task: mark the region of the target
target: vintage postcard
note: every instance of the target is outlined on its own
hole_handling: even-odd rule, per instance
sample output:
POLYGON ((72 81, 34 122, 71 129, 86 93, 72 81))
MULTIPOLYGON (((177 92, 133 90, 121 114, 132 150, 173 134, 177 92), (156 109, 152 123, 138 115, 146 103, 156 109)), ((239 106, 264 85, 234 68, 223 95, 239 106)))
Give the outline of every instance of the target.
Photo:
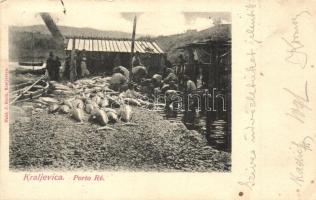
POLYGON ((198 1, 98 0, 62 0, 26 1, 5 0, 0 3, 1 128, 0 147, 0 199, 154 199, 203 199, 316 200, 316 66, 316 41, 316 2, 291 0, 265 1, 254 0, 234 1, 202 0, 198 1))

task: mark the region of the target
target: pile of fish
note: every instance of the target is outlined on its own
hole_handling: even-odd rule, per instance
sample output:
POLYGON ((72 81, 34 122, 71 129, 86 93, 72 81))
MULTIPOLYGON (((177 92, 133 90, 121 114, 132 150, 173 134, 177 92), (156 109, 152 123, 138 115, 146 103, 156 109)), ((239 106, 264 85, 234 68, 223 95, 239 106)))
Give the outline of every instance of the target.
POLYGON ((40 97, 36 102, 47 106, 49 113, 54 113, 67 114, 74 119, 79 122, 89 121, 97 123, 105 127, 109 123, 115 123, 120 120, 124 122, 129 122, 132 117, 132 106, 153 107, 153 104, 147 101, 141 99, 142 95, 132 89, 121 93, 115 91, 109 88, 111 77, 95 77, 90 79, 80 79, 73 83, 68 82, 64 84, 53 81, 49 81, 51 87, 49 93, 44 97, 40 97))

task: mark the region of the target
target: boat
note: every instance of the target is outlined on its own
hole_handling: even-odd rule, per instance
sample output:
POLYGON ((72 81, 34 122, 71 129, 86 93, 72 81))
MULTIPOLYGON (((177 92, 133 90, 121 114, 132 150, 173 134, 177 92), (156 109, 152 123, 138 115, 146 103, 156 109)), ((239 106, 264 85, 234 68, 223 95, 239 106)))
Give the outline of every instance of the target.
POLYGON ((43 66, 44 62, 42 61, 19 61, 19 65, 22 66, 43 66))

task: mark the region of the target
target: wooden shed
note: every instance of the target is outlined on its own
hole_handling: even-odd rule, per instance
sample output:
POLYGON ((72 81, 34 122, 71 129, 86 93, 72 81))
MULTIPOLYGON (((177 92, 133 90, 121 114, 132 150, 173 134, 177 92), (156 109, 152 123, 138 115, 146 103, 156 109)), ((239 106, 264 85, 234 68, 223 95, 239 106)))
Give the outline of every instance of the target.
MULTIPOLYGON (((84 50, 87 57, 87 66, 89 70, 92 74, 97 74, 101 72, 110 73, 115 66, 123 66, 127 68, 131 67, 131 40, 127 39, 96 38, 78 37, 71 37, 67 38, 67 42, 65 50, 69 56, 71 52, 74 48, 80 55, 84 50)), ((166 55, 156 42, 151 41, 139 40, 135 40, 135 52, 139 52, 141 60, 143 65, 147 67, 149 74, 157 73, 161 71, 165 61, 166 55)))
POLYGON ((199 76, 201 72, 199 69, 202 69, 202 73, 205 78, 206 76, 206 88, 213 98, 218 98, 215 104, 216 109, 208 110, 206 112, 206 125, 207 137, 211 142, 214 138, 212 140, 211 127, 215 120, 223 119, 229 124, 227 127, 226 134, 224 139, 229 148, 231 148, 231 111, 232 106, 231 85, 231 64, 232 66, 231 57, 231 39, 222 40, 224 39, 207 39, 205 40, 196 42, 188 44, 180 48, 184 49, 187 56, 187 63, 185 64, 185 68, 186 74, 190 76, 192 80, 196 81, 199 76), (225 102, 225 106, 223 108, 223 101, 225 102), (220 99, 221 95, 225 100, 220 99), (215 88, 216 92, 212 93, 215 88))

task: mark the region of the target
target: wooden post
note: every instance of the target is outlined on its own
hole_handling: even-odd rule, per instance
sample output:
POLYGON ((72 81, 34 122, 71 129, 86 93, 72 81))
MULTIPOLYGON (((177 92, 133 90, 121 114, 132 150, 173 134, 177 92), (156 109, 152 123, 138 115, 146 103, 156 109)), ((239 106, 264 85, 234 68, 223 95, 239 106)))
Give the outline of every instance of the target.
POLYGON ((54 39, 59 40, 63 40, 64 38, 61 33, 54 21, 52 17, 51 17, 49 13, 40 13, 41 18, 42 18, 50 32, 54 38, 54 39))
POLYGON ((132 34, 131 49, 131 61, 130 74, 129 72, 130 78, 128 79, 132 80, 132 66, 133 68, 132 60, 134 55, 134 51, 135 41, 136 30, 137 16, 135 15, 133 23, 133 30, 132 34))
POLYGON ((213 103, 211 103, 214 97, 213 98, 213 89, 215 85, 215 80, 214 80, 216 77, 215 70, 216 72, 216 56, 214 47, 211 47, 210 50, 211 55, 210 57, 210 61, 208 83, 208 88, 209 94, 211 94, 212 95, 211 98, 207 98, 207 101, 209 101, 209 105, 211 105, 211 111, 207 110, 206 113, 206 137, 209 143, 213 142, 212 141, 211 136, 211 127, 214 121, 214 119, 216 116, 216 114, 214 110, 213 103))

